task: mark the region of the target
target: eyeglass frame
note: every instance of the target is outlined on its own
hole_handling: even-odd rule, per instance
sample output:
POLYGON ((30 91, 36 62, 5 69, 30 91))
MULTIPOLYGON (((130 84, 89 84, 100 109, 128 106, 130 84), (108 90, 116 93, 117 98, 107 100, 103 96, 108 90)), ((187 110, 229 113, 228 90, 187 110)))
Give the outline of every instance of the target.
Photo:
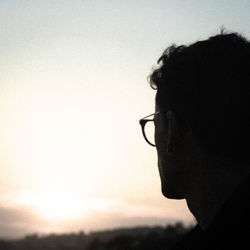
POLYGON ((155 116, 157 114, 162 113, 159 111, 157 112, 156 112, 145 117, 139 120, 139 124, 140 123, 143 135, 144 138, 148 144, 154 147, 156 147, 156 145, 150 142, 147 137, 145 131, 145 127, 146 123, 152 121, 152 122, 156 119, 146 119, 151 116, 155 116))
MULTIPOLYGON (((158 111, 139 120, 140 125, 141 125, 143 136, 147 143, 152 146, 155 147, 156 147, 156 145, 150 142, 147 137, 145 131, 145 127, 146 123, 150 121, 154 121, 156 119, 145 119, 151 116, 155 116, 157 114, 161 113, 165 113, 165 114, 169 112, 169 111, 173 111, 175 115, 176 113, 172 108, 167 111, 158 111)), ((181 129, 186 133, 190 131, 190 127, 188 123, 185 121, 181 121, 182 125, 181 124, 181 129)), ((180 117, 178 120, 180 121, 180 117)), ((168 119, 170 119, 169 116, 168 119)), ((177 117, 178 119, 178 116, 177 117)))

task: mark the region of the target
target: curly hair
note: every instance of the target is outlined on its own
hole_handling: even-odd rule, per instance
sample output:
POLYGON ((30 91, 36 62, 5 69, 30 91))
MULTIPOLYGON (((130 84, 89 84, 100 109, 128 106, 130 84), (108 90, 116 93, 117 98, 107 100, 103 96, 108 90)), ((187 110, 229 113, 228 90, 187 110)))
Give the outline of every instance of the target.
POLYGON ((238 161, 247 159, 250 147, 250 42, 242 36, 236 33, 224 34, 222 33, 203 41, 199 41, 188 46, 183 45, 179 46, 173 45, 166 49, 158 61, 160 65, 150 76, 150 84, 152 88, 157 89, 156 102, 162 110, 170 107, 176 111, 180 117, 188 123, 197 139, 211 151, 238 161))

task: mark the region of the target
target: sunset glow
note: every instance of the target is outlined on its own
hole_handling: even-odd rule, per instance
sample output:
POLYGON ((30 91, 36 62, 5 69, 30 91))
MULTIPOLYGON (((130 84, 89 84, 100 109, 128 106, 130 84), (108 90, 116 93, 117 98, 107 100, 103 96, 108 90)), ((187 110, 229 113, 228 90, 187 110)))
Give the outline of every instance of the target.
POLYGON ((56 1, 42 0, 34 1, 15 0, 0 2, 1 55, 0 60, 0 219, 0 236, 15 237, 34 232, 58 232, 82 230, 95 230, 125 226, 166 224, 174 220, 192 222, 193 218, 184 201, 166 200, 161 193, 155 148, 147 146, 142 136, 139 124, 139 119, 154 112, 155 91, 150 88, 147 78, 164 49, 173 43, 179 44, 192 42, 218 32, 222 25, 229 29, 244 33, 247 38, 250 34, 249 29, 249 1, 220 1, 220 5, 215 1, 171 1, 167 0, 145 1, 108 1, 94 0, 56 1))

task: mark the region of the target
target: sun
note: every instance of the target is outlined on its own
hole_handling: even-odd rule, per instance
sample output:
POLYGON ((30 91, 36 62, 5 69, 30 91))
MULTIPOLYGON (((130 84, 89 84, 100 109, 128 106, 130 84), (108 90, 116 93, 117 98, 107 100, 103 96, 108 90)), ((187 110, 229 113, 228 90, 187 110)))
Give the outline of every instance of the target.
POLYGON ((42 219, 50 223, 60 224, 66 222, 71 222, 75 220, 83 219, 87 219, 89 213, 105 211, 110 211, 116 207, 121 207, 124 205, 119 201, 111 199, 99 197, 84 197, 70 193, 65 192, 65 190, 56 190, 50 189, 50 191, 32 192, 32 191, 23 189, 15 198, 11 203, 15 205, 23 205, 29 207, 42 219))
POLYGON ((39 217, 47 221, 52 222, 60 222, 72 220, 83 217, 87 209, 89 209, 87 205, 83 200, 78 197, 74 197, 73 195, 63 193, 62 191, 52 191, 44 193, 33 193, 26 190, 22 190, 21 194, 19 195, 19 199, 18 203, 30 207, 37 213, 39 217))
POLYGON ((50 221, 61 221, 70 220, 78 218, 82 215, 83 211, 83 207, 80 201, 73 197, 67 196, 60 193, 52 193, 39 197, 35 205, 37 211, 41 217, 50 221))

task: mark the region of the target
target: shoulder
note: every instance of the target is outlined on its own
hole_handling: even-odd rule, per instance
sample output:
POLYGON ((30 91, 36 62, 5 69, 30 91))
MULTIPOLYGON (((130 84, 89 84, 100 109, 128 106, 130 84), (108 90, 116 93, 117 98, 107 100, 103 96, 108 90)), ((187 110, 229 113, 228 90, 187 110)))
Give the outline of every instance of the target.
POLYGON ((180 242, 171 250, 183 250, 181 249, 189 250, 189 249, 191 250, 200 249, 200 248, 202 245, 204 234, 204 233, 201 229, 199 225, 197 225, 186 235, 185 235, 181 242, 180 242))
POLYGON ((204 250, 209 249, 250 249, 250 240, 249 242, 250 234, 250 178, 249 178, 238 187, 224 205, 218 214, 216 218, 212 224, 207 230, 203 231, 198 224, 188 235, 186 235, 183 239, 173 250, 193 250, 200 249, 204 250))

